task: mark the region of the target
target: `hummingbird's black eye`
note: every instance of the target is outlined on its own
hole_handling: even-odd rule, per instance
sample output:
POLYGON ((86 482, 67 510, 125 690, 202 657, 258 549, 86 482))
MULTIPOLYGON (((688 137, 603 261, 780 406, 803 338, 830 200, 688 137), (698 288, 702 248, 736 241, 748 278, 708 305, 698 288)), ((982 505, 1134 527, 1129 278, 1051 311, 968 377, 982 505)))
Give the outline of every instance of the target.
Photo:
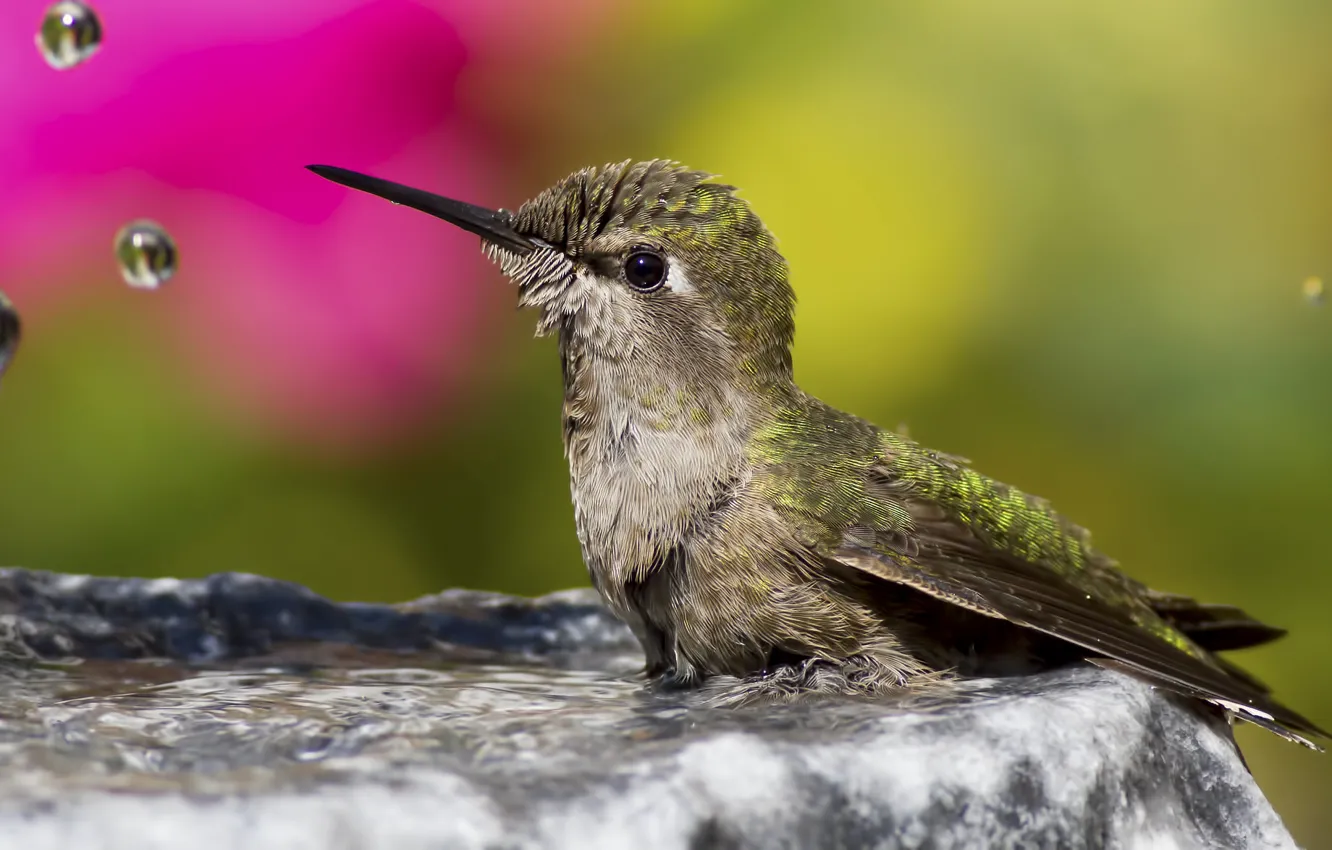
POLYGON ((650 292, 660 287, 666 278, 666 262, 659 254, 649 251, 639 250, 630 254, 624 263, 624 276, 629 285, 642 292, 650 292))

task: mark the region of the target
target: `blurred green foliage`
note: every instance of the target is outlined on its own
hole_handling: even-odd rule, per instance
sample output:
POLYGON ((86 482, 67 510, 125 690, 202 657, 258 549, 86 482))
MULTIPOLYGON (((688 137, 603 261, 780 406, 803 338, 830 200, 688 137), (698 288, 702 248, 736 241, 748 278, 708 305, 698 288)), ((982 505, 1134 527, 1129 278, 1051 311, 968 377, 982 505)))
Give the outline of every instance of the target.
MULTIPOLYGON (((924 444, 970 457, 980 470, 1052 500, 1134 575, 1164 589, 1242 605, 1293 634, 1241 660, 1299 710, 1332 725, 1332 581, 1326 548, 1332 484, 1332 315, 1300 297, 1305 276, 1332 274, 1332 51, 1332 6, 1303 0, 1064 4, 1048 0, 821 3, 696 0, 623 6, 584 49, 537 75, 481 65, 466 72, 461 98, 514 164, 511 195, 473 200, 510 207, 576 167, 614 159, 667 156, 720 174, 740 187, 782 242, 799 296, 796 373, 807 390, 889 427, 904 422, 924 444)), ((293 579, 339 599, 398 600, 453 584, 532 594, 586 582, 574 532, 558 429, 559 371, 551 342, 527 342, 532 317, 512 313, 511 294, 494 273, 475 284, 493 293, 489 347, 477 353, 466 392, 441 401, 437 418, 391 444, 334 449, 275 434, 233 413, 181 365, 155 299, 98 286, 29 318, 26 345, 0 395, 0 561, 59 571, 182 576, 237 569, 293 579)), ((1301 843, 1332 848, 1332 762, 1248 729, 1240 736, 1257 777, 1301 843)))

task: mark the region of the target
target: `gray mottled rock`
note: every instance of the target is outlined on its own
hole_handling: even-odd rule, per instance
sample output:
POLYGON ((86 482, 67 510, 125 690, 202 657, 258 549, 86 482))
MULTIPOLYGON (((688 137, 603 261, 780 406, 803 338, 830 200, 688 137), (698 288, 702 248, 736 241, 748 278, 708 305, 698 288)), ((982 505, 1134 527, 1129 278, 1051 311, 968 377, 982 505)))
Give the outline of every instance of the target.
POLYGON ((710 708, 689 693, 651 693, 634 674, 637 646, 586 590, 529 600, 456 590, 400 606, 337 605, 294 585, 236 574, 189 582, 97 579, 8 570, 0 578, 0 836, 13 847, 405 848, 1292 847, 1292 840, 1244 768, 1224 726, 1134 680, 1082 667, 1038 676, 977 682, 926 703, 821 701, 737 709, 710 708))

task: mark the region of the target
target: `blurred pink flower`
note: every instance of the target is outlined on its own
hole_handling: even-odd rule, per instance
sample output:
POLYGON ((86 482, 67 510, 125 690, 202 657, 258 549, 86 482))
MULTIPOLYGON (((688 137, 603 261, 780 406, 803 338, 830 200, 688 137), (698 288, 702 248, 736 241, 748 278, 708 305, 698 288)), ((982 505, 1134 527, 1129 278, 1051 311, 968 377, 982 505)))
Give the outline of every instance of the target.
MULTIPOLYGON (((484 142, 455 102, 455 85, 472 52, 503 43, 501 29, 517 1, 413 0, 235 0, 183 3, 173 0, 100 0, 105 46, 84 65, 62 73, 49 69, 35 50, 0 50, 0 282, 26 309, 59 295, 48 281, 92 276, 96 285, 119 286, 110 250, 113 233, 130 218, 149 217, 162 223, 180 245, 181 266, 168 291, 143 297, 172 299, 169 321, 217 384, 255 411, 313 437, 356 437, 404 422, 467 358, 482 309, 496 298, 477 290, 482 260, 475 239, 421 215, 319 180, 301 167, 310 162, 334 163, 484 203, 501 203, 484 142)), ((28 44, 44 9, 38 2, 0 3, 0 28, 9 44, 28 44)), ((556 3, 534 3, 526 24, 578 26, 570 10, 593 11, 587 1, 563 9, 556 3)))

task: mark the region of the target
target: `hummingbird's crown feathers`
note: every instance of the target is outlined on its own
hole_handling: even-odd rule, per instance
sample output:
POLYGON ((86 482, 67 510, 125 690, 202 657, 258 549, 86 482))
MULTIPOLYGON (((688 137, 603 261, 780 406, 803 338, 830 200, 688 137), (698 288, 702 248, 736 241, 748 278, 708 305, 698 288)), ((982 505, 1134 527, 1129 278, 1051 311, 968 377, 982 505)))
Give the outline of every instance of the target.
POLYGON ((710 181, 715 175, 689 169, 669 160, 627 161, 582 169, 525 203, 515 216, 515 229, 544 241, 575 257, 584 243, 609 230, 621 228, 654 234, 706 226, 708 218, 717 218, 729 210, 747 210, 747 205, 734 196, 734 187, 710 181))

